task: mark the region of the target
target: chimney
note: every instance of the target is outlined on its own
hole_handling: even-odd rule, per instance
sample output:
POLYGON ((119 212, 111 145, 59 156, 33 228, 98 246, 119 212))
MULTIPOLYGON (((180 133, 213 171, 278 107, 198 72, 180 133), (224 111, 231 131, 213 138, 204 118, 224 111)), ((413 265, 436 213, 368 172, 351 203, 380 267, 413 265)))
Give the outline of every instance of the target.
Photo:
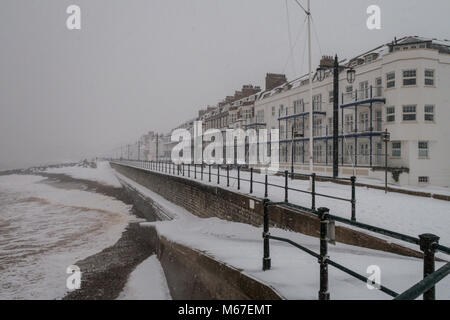
POLYGON ((260 87, 255 86, 255 87, 252 85, 244 85, 242 88, 242 94, 244 98, 248 97, 261 91, 260 87))
POLYGON ((320 66, 322 67, 329 68, 334 66, 334 61, 335 59, 331 56, 323 56, 321 60, 320 61, 320 66))
POLYGON ((267 74, 266 75, 266 91, 269 91, 277 87, 282 85, 287 82, 287 79, 285 75, 283 74, 277 74, 269 73, 267 74))

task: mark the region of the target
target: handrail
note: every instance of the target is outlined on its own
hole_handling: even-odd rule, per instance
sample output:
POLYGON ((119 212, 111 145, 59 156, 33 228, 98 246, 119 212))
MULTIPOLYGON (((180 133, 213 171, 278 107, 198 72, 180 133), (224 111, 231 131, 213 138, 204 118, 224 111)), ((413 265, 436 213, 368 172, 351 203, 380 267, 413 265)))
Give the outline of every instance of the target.
MULTIPOLYGON (((355 177, 349 178, 333 178, 314 174, 290 173, 284 170, 283 174, 285 178, 285 185, 275 184, 268 181, 264 182, 253 179, 254 168, 249 169, 251 175, 250 179, 242 178, 240 177, 239 172, 237 177, 229 175, 226 176, 222 174, 213 172, 207 174, 209 177, 218 177, 218 184, 220 184, 220 178, 225 178, 228 180, 238 180, 238 190, 240 190, 240 182, 248 182, 250 185, 250 193, 253 193, 253 184, 264 184, 267 192, 268 187, 272 187, 285 190, 285 200, 288 200, 288 192, 291 191, 311 195, 311 208, 313 211, 316 207, 316 197, 320 197, 351 203, 351 214, 352 220, 356 221, 356 194, 355 190, 356 186, 355 182, 356 178, 355 177), (312 191, 304 190, 288 186, 288 180, 289 175, 291 178, 296 177, 305 177, 311 180, 314 187, 317 179, 332 181, 351 181, 351 199, 338 196, 315 192, 315 186, 312 191)), ((156 170, 149 168, 130 165, 134 167, 146 170, 150 170, 168 173, 165 169, 161 170, 160 164, 169 165, 169 175, 170 173, 170 166, 175 166, 177 165, 169 161, 161 161, 131 160, 118 160, 121 162, 131 163, 135 162, 152 163, 157 165, 156 170)), ((199 165, 203 168, 204 166, 211 167, 214 165, 202 164, 193 164, 194 165, 187 164, 188 168, 194 167, 194 177, 196 180, 197 166, 199 165)), ((190 176, 190 169, 188 169, 188 179, 190 176)), ((231 165, 226 165, 228 171, 231 165)), ((243 169, 238 165, 238 171, 243 169)), ((181 164, 182 166, 186 166, 185 164, 181 164)), ((220 164, 218 167, 222 167, 220 164)), ((175 172, 171 173, 175 175, 175 172)), ((280 175, 280 173, 275 175, 280 175)))
POLYGON ((450 274, 450 263, 448 263, 442 267, 435 272, 429 275, 412 287, 396 297, 394 300, 413 300, 419 297, 420 295, 434 287, 436 284, 450 274))

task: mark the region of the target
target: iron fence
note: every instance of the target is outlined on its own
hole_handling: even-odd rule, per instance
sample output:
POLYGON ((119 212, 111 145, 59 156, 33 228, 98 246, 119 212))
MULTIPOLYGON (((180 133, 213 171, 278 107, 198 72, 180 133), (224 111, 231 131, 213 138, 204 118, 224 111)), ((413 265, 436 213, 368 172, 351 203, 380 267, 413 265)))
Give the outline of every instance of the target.
POLYGON ((275 175, 284 176, 284 184, 282 185, 271 182, 268 174, 264 174, 264 181, 256 180, 253 175, 258 171, 253 168, 249 168, 242 166, 223 165, 177 164, 167 161, 124 160, 117 160, 109 159, 112 161, 141 169, 150 170, 162 173, 203 180, 206 173, 207 180, 210 184, 214 178, 219 186, 222 178, 227 180, 226 186, 231 187, 230 181, 237 181, 237 190, 241 190, 241 183, 245 182, 249 184, 249 193, 254 194, 254 185, 264 185, 264 197, 269 197, 269 187, 280 189, 284 190, 284 200, 287 204, 289 201, 290 192, 294 192, 309 195, 311 196, 311 206, 306 210, 315 210, 318 197, 346 202, 350 204, 350 216, 352 221, 356 221, 356 177, 346 178, 335 178, 318 175, 314 173, 310 174, 292 173, 286 170, 275 175), (349 183, 349 198, 323 193, 316 191, 318 182, 324 182, 327 181, 339 181, 349 183), (310 180, 310 190, 304 190, 291 186, 289 181, 296 179, 310 180), (241 177, 243 171, 248 172, 250 176, 249 179, 241 177), (236 175, 230 174, 235 167, 236 175), (204 172, 206 168, 208 172, 204 172))

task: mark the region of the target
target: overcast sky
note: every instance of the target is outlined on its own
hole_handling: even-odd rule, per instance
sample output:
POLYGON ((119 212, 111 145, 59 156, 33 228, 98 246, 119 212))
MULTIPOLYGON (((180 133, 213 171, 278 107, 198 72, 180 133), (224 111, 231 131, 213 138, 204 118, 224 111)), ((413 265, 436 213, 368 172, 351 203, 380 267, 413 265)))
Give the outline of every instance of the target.
MULTIPOLYGON (((95 155, 136 140, 142 133, 152 130, 164 132, 197 114, 198 109, 216 103, 245 84, 264 85, 265 72, 286 73, 289 79, 306 72, 304 13, 292 0, 280 0, 41 0, 0 0, 0 169, 20 167, 47 162, 70 160, 95 155), (66 27, 66 8, 73 3, 81 7, 82 30, 69 31, 66 27), (290 53, 288 22, 290 20, 291 41, 294 46, 294 59, 288 60, 290 53)), ((347 58, 392 40, 394 36, 417 35, 450 39, 450 0, 424 0, 311 0, 315 30, 313 39, 315 63, 321 55, 338 53, 340 57, 347 58), (378 4, 382 10, 382 30, 370 32, 366 27, 366 8, 372 4, 378 4)))

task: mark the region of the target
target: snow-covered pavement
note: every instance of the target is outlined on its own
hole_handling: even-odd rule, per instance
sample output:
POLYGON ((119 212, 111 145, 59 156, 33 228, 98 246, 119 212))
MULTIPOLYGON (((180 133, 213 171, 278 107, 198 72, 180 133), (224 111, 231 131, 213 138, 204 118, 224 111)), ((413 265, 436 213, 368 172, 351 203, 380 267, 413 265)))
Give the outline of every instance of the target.
MULTIPOLYGON (((153 200, 175 220, 161 222, 147 223, 141 223, 145 226, 154 226, 159 234, 173 241, 203 252, 273 287, 284 297, 290 299, 317 299, 319 280, 319 264, 315 258, 287 244, 271 240, 272 270, 265 272, 261 271, 263 250, 262 246, 261 229, 249 225, 221 220, 216 218, 202 219, 195 216, 186 210, 174 204, 122 175, 118 174, 119 178, 123 180, 153 200)), ((370 276, 367 272, 368 267, 375 265, 381 269, 381 284, 399 293, 407 289, 422 279, 422 260, 341 244, 329 248, 330 258, 363 275, 370 276)), ((390 299, 389 296, 377 290, 369 290, 365 283, 351 277, 330 266, 329 271, 331 299, 390 299)), ((276 236, 288 238, 318 252, 319 248, 319 239, 279 229, 272 228, 271 233, 276 236)), ((448 277, 437 285, 437 299, 450 299, 450 278, 448 277)), ((438 268, 443 263, 437 263, 438 268)))
POLYGON ((153 255, 137 266, 135 270, 130 275, 127 283, 117 300, 172 300, 166 280, 164 272, 160 263, 155 255, 153 255))

